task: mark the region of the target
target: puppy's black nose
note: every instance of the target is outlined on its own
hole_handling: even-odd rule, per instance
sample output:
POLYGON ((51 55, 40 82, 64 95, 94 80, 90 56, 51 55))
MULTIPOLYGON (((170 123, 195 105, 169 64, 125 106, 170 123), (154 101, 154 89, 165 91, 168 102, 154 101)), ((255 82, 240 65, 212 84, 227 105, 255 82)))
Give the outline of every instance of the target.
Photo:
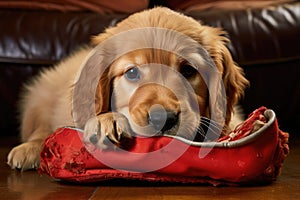
POLYGON ((153 126, 157 131, 161 130, 162 132, 166 131, 170 129, 176 125, 178 120, 178 114, 173 111, 167 111, 163 109, 152 109, 154 110, 150 110, 149 114, 148 119, 149 124, 153 126))

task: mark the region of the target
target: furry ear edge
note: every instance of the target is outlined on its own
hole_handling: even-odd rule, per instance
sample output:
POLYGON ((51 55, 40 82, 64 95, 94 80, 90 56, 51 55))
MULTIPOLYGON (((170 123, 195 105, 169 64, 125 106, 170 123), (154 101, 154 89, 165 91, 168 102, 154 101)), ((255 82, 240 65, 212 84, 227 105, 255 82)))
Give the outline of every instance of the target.
POLYGON ((83 128, 87 120, 103 112, 107 112, 109 108, 110 102, 110 92, 111 80, 108 76, 109 69, 110 65, 108 59, 105 58, 105 52, 100 48, 94 48, 83 64, 73 85, 72 92, 72 114, 74 122, 76 127, 83 128))

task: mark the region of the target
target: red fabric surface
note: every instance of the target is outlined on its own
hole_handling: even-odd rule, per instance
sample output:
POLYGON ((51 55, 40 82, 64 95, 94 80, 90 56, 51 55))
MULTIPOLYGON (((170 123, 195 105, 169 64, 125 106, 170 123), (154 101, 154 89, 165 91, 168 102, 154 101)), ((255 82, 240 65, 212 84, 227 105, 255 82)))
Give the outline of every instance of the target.
MULTIPOLYGON (((277 120, 265 129, 255 140, 251 141, 237 147, 216 147, 212 148, 201 146, 192 146, 179 140, 168 137, 135 138, 135 142, 130 151, 120 150, 101 150, 94 148, 92 152, 87 150, 81 139, 82 132, 67 128, 60 128, 46 140, 41 156, 41 163, 39 169, 40 173, 45 174, 61 180, 77 182, 96 182, 115 178, 134 179, 153 181, 171 182, 192 183, 209 183, 214 185, 225 184, 229 185, 236 184, 251 184, 274 181, 279 174, 283 162, 289 150, 287 144, 288 134, 278 129, 277 120), (205 156, 200 157, 201 153, 206 152, 205 156)), ((235 138, 231 138, 231 142, 235 142, 246 137, 253 128, 254 121, 261 118, 266 108, 263 107, 253 112, 241 127, 236 130, 235 138)), ((218 141, 228 140, 228 138, 222 138, 218 141)))

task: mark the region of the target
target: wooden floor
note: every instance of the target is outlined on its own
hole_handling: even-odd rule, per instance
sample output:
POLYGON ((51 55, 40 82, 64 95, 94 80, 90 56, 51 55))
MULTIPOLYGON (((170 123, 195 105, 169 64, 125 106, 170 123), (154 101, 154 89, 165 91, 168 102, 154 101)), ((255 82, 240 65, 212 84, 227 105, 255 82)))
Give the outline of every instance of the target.
POLYGON ((265 200, 270 199, 279 199, 292 200, 300 199, 300 140, 292 141, 290 145, 291 151, 285 162, 281 176, 273 184, 265 186, 239 187, 218 187, 199 185, 163 185, 151 184, 143 182, 133 181, 130 182, 114 181, 105 182, 91 185, 77 185, 58 182, 46 176, 41 176, 35 171, 30 171, 21 173, 10 169, 6 164, 6 157, 10 147, 16 142, 10 138, 3 138, 2 136, 0 143, 0 199, 21 199, 25 200, 44 199, 66 200, 71 199, 131 199, 154 199, 152 200, 169 199, 175 200, 198 199, 196 200, 207 199, 211 200, 218 199, 226 200, 245 199, 261 199, 265 200))

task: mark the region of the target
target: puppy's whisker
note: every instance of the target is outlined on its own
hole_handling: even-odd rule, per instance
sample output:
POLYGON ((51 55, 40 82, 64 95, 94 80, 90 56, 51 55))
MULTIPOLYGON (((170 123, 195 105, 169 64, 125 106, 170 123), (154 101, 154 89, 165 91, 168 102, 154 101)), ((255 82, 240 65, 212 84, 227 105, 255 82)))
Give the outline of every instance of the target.
POLYGON ((196 130, 196 133, 201 135, 201 136, 205 137, 205 133, 206 134, 204 130, 200 125, 196 130))
POLYGON ((204 126, 208 129, 207 130, 205 133, 206 136, 208 132, 209 133, 211 134, 212 132, 213 135, 218 137, 219 135, 220 137, 221 130, 216 130, 208 125, 204 124, 201 125, 204 126))
POLYGON ((223 130, 223 128, 220 124, 213 120, 211 120, 205 117, 202 117, 200 122, 200 126, 197 128, 198 134, 203 137, 202 140, 206 139, 207 140, 213 141, 220 137, 221 134, 223 130), (204 130, 205 129, 207 130, 204 130))
POLYGON ((220 127, 222 124, 212 119, 205 117, 202 116, 201 118, 201 122, 204 123, 209 123, 207 124, 211 123, 212 125, 220 127))
POLYGON ((218 131, 222 131, 224 127, 222 126, 223 125, 215 121, 205 117, 202 117, 200 123, 200 124, 204 125, 208 128, 213 128, 217 130, 218 131))

